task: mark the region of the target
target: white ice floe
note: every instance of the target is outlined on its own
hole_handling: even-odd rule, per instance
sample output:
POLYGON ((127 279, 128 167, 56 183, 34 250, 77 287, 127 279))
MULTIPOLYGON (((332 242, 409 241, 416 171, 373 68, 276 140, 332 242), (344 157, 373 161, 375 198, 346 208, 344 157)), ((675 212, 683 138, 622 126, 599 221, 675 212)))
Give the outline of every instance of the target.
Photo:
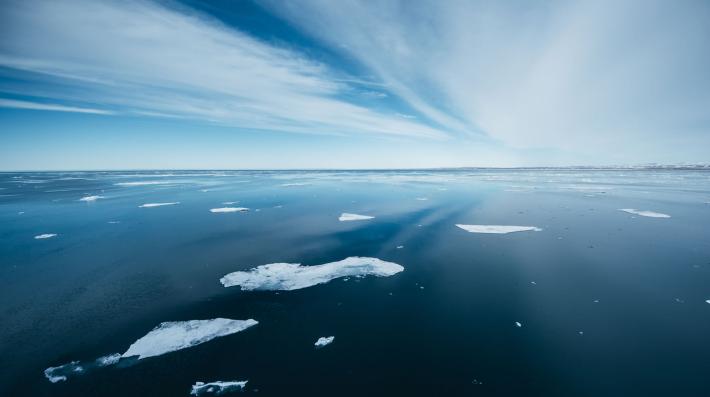
POLYGON ((618 209, 621 211, 632 214, 646 217, 659 218, 670 218, 671 216, 667 214, 650 211, 627 208, 628 209, 618 209))
POLYGON ((221 208, 216 208, 210 209, 210 212, 215 213, 226 213, 241 212, 245 212, 249 211, 249 208, 239 207, 223 207, 221 208))
POLYGON ((149 208, 174 205, 180 204, 180 202, 165 202, 163 203, 148 203, 140 205, 139 208, 149 208))
POLYGON ((395 248, 397 249, 402 249, 405 247, 402 245, 400 245, 395 248))
POLYGON ((326 346, 330 344, 334 341, 334 336, 330 336, 328 337, 321 337, 313 344, 317 347, 322 347, 326 346))
POLYGON ((706 303, 710 304, 710 299, 709 299, 705 301, 706 303))
POLYGON ((191 395, 199 396, 205 394, 221 395, 221 394, 233 391, 242 390, 244 389, 248 381, 217 381, 213 382, 206 383, 202 382, 196 382, 192 387, 191 395))
POLYGON ((280 186, 285 187, 289 187, 302 186, 311 185, 311 183, 307 183, 303 182, 305 183, 285 183, 280 185, 280 186))
POLYGON ((121 358, 121 354, 119 353, 116 353, 112 354, 100 357, 95 361, 96 365, 102 367, 106 366, 113 365, 119 362, 121 358))
POLYGON ((55 383, 62 381, 66 381, 67 377, 75 373, 84 371, 80 365, 79 366, 79 361, 72 361, 72 362, 62 365, 55 367, 50 367, 44 370, 44 375, 50 382, 55 383))
POLYGON ((235 320, 223 318, 169 322, 163 322, 147 334, 129 346, 128 350, 121 357, 138 356, 139 359, 156 356, 202 344, 215 338, 239 332, 257 324, 256 320, 251 319, 245 320, 235 320))
POLYGON ((521 323, 516 321, 515 323, 516 327, 522 327, 522 324, 521 323))
POLYGON ((87 202, 91 202, 96 201, 96 200, 106 198, 103 196, 97 195, 93 195, 91 196, 86 196, 79 199, 79 201, 87 202))
POLYGON ((226 201, 228 202, 224 202, 221 204, 226 205, 232 205, 237 203, 240 201, 226 201))
POLYGON ((369 216, 356 214, 348 213, 342 213, 339 218, 339 221, 348 221, 365 220, 372 219, 375 217, 373 216, 369 216))
POLYGON ((388 277, 403 271, 404 267, 398 264, 381 260, 377 258, 363 257, 349 257, 340 261, 311 266, 303 266, 297 263, 275 263, 259 266, 248 271, 239 271, 228 274, 219 280, 225 287, 240 286, 242 290, 295 290, 329 282, 334 279, 344 277, 363 277, 369 275, 381 277, 388 277))
POLYGON ((515 232, 532 231, 542 231, 542 229, 534 226, 519 226, 497 225, 474 225, 456 224, 456 226, 468 232, 473 233, 500 234, 506 234, 515 232))
POLYGON ((180 182, 170 181, 136 181, 134 182, 125 182, 115 183, 116 186, 122 186, 126 187, 131 186, 137 186, 154 185, 173 184, 178 183, 180 182))
POLYGON ((416 199, 416 200, 421 201, 428 201, 429 199, 425 197, 419 197, 417 198, 416 199))
POLYGON ((34 236, 34 239, 46 239, 55 237, 58 235, 55 233, 45 233, 47 234, 42 234, 34 236))

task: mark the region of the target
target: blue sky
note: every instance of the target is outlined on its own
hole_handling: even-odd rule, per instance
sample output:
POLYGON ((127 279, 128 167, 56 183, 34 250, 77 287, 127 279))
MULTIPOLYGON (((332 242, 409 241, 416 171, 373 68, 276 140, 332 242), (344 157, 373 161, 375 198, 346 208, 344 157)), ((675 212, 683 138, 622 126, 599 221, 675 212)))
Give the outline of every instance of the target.
POLYGON ((354 0, 244 1, 197 1, 28 0, 3 2, 0 11, 0 170, 193 168, 392 168, 483 166, 532 166, 710 162, 710 26, 710 3, 703 1, 491 1, 358 1, 354 0))

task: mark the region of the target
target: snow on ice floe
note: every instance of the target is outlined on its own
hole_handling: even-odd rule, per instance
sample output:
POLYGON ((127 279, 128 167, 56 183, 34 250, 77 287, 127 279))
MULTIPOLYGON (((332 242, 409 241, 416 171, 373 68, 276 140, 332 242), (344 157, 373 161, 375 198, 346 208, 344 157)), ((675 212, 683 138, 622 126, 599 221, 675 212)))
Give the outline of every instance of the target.
POLYGON ((328 337, 321 337, 313 344, 317 347, 322 347, 326 346, 330 344, 334 341, 334 336, 330 336, 328 337))
POLYGON ((136 356, 140 359, 156 356, 202 344, 216 338, 239 332, 257 324, 256 320, 251 319, 245 320, 235 320, 223 318, 214 318, 216 319, 167 322, 163 322, 147 334, 134 342, 121 357, 127 357, 136 356))
POLYGON ((113 365, 119 362, 121 358, 121 354, 119 353, 116 353, 112 354, 100 357, 95 361, 96 365, 102 367, 106 366, 113 365))
POLYGON ((79 201, 87 202, 91 202, 96 201, 96 200, 106 198, 103 196, 97 195, 93 195, 91 196, 86 196, 79 199, 79 201))
POLYGON ((297 263, 275 263, 259 266, 248 271, 239 271, 228 274, 219 280, 225 287, 240 286, 242 290, 295 290, 329 282, 334 279, 344 277, 363 277, 369 275, 384 277, 392 276, 404 270, 404 267, 398 264, 381 260, 377 258, 363 257, 349 257, 343 260, 312 266, 303 266, 297 263))
POLYGON ((621 211, 632 214, 646 217, 659 218, 670 218, 671 216, 667 214, 650 211, 627 208, 628 209, 619 209, 619 211, 621 211))
POLYGON ((343 221, 349 221, 366 220, 376 218, 373 216, 362 215, 350 213, 342 213, 338 219, 342 222, 343 221))
POLYGON ((50 367, 44 370, 44 375, 50 382, 55 383, 62 381, 66 381, 68 377, 74 374, 83 372, 83 368, 79 365, 79 361, 72 361, 72 362, 62 365, 55 367, 50 367))
POLYGON ((46 239, 55 237, 58 235, 55 233, 45 233, 47 234, 42 234, 34 236, 34 239, 46 239))
POLYGON ((515 232, 532 231, 542 231, 542 229, 534 226, 521 226, 499 225, 474 225, 456 224, 456 226, 468 232, 473 233, 500 234, 506 234, 515 232))
POLYGON ((215 213, 226 213, 241 212, 245 212, 249 211, 249 208, 239 207, 223 207, 221 208, 216 208, 210 209, 210 212, 215 213))
POLYGON ((164 202, 162 203, 146 203, 139 206, 139 208, 149 208, 174 205, 180 204, 180 202, 164 202))
POLYGON ((225 393, 244 389, 248 381, 216 381, 214 382, 205 383, 203 382, 197 382, 192 386, 191 395, 200 396, 204 394, 208 394, 219 395, 225 393))

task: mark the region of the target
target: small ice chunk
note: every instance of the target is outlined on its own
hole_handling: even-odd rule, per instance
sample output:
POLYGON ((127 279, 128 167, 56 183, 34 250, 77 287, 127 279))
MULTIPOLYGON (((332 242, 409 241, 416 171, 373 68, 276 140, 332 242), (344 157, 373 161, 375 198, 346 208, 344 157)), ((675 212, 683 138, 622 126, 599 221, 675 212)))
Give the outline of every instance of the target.
POLYGON ((77 368, 81 368, 79 365, 79 361, 72 361, 72 362, 55 367, 50 367, 44 370, 44 375, 50 382, 55 383, 67 380, 67 376, 73 373, 77 372, 77 368))
POLYGON ((174 205, 180 204, 180 202, 164 202, 162 203, 148 203, 140 205, 139 208, 149 208, 174 205))
POLYGON ((402 249, 405 247, 402 245, 400 245, 395 248, 397 249, 402 249))
POLYGON ((521 323, 516 321, 515 324, 516 327, 522 327, 522 324, 521 323))
POLYGON ((342 213, 338 219, 342 222, 343 221, 350 221, 365 220, 372 219, 375 217, 373 216, 362 215, 350 213, 342 213))
POLYGON ((542 231, 542 229, 534 226, 516 226, 494 225, 476 225, 456 224, 456 226, 468 232, 473 233, 500 234, 506 234, 515 232, 532 231, 542 231))
POLYGON ((242 212, 246 212, 250 210, 248 208, 240 207, 223 207, 221 208, 216 208, 210 209, 210 212, 215 213, 225 213, 242 212))
POLYGON ((582 331, 578 331, 579 336, 580 335, 584 335, 584 332, 582 331))
POLYGON ((119 362, 121 358, 121 354, 119 353, 115 353, 109 355, 103 356, 96 359, 96 365, 101 367, 106 366, 113 365, 119 362))
POLYGON ((662 213, 661 213, 650 211, 627 208, 628 209, 618 209, 621 211, 636 215, 647 217, 658 218, 669 218, 672 216, 662 213))
POLYGON ((239 271, 228 274, 219 280, 225 287, 240 286, 242 290, 296 290, 328 282, 334 279, 344 277, 360 277, 368 275, 383 277, 391 276, 405 270, 402 266, 398 264, 381 260, 377 258, 363 257, 349 257, 340 261, 311 266, 303 266, 297 263, 274 263, 259 266, 248 271, 239 271))
POLYGON ((91 196, 86 196, 79 199, 79 201, 87 202, 91 202, 96 201, 96 200, 106 198, 103 196, 97 195, 93 195, 91 196))
POLYGON ((326 346, 330 344, 334 341, 334 336, 330 336, 328 337, 321 337, 313 344, 317 347, 322 347, 326 346))
POLYGON ((232 205, 238 203, 238 201, 226 201, 228 202, 224 202, 221 204, 226 205, 232 205))
POLYGON ((151 185, 172 184, 176 183, 178 182, 170 181, 136 181, 134 182, 125 182, 115 183, 116 186, 122 186, 126 187, 131 186, 140 186, 151 185))
POLYGON ((34 236, 34 239, 46 239, 55 237, 58 235, 55 233, 45 233, 47 234, 42 234, 34 236))
POLYGON ((305 186, 312 184, 310 183, 304 182, 300 182, 298 183, 285 183, 280 185, 280 186, 285 187, 305 186))
POLYGON ((163 322, 147 334, 129 346, 128 350, 121 357, 138 356, 139 359, 156 356, 202 344, 215 338, 239 332, 257 324, 256 320, 251 319, 245 320, 235 320, 223 318, 214 318, 216 319, 167 322, 163 322))
POLYGON ((191 395, 199 396, 205 394, 221 395, 221 394, 233 391, 242 390, 244 389, 248 381, 217 381, 213 382, 206 383, 202 382, 197 382, 192 386, 191 395))
POLYGON ((429 199, 425 197, 419 197, 417 198, 416 199, 416 200, 421 201, 428 201, 429 199))

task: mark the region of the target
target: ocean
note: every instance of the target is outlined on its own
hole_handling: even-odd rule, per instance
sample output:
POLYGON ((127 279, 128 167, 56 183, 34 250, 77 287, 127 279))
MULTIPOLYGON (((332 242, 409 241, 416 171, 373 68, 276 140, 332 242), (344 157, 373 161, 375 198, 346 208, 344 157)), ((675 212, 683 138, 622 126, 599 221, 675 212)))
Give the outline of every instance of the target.
MULTIPOLYGON (((675 169, 463 169, 459 170, 379 171, 153 171, 0 173, 0 392, 1 396, 189 396, 197 382, 247 381, 242 390, 224 390, 223 395, 296 396, 710 396, 710 171, 675 169), (143 358, 124 356, 100 366, 96 358, 123 353, 165 321, 179 330, 158 335, 142 345, 170 344, 163 353, 143 358), (190 320, 255 320, 259 324, 227 332, 212 322, 200 329, 190 320), (221 279, 231 273, 242 283, 225 288, 221 279), (319 338, 333 336, 332 344, 314 346, 319 338), (46 369, 77 361, 68 367, 44 374, 46 369), (302 264, 260 267, 272 263, 302 264)), ((211 395, 204 387, 198 394, 211 395)))

